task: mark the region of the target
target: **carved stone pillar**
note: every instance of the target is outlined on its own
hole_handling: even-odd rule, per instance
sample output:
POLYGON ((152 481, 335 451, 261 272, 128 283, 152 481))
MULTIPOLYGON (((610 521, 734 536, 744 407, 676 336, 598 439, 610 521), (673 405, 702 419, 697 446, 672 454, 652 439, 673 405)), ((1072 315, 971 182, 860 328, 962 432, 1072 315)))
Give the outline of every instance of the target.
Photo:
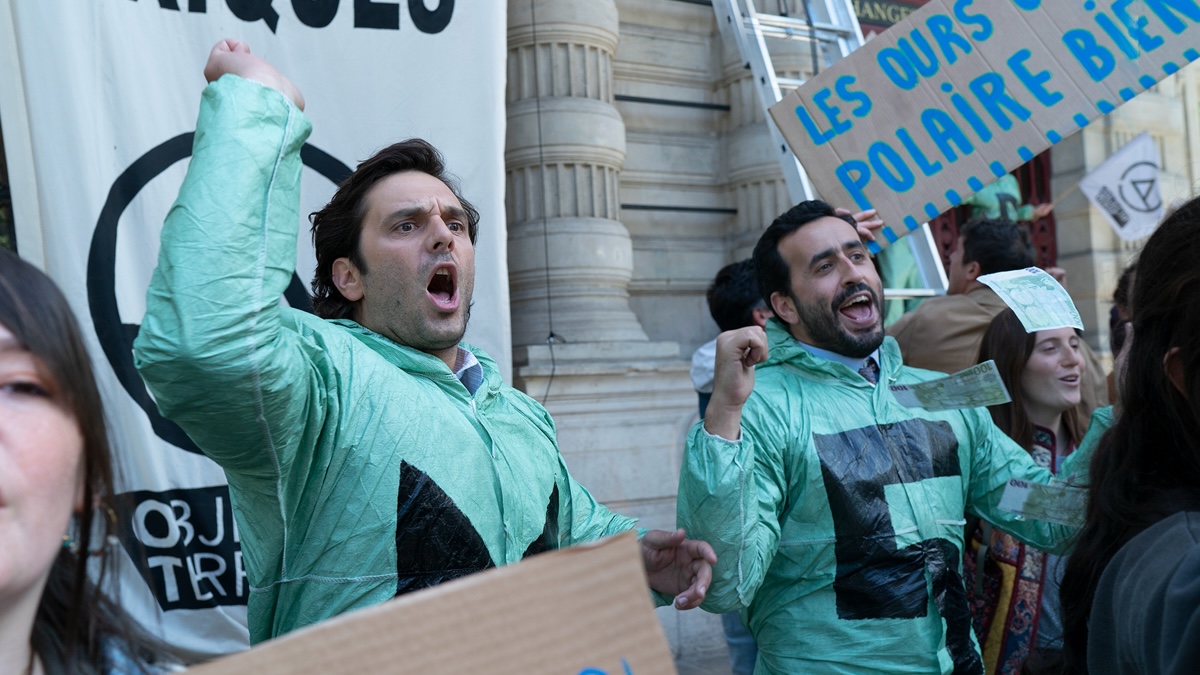
POLYGON ((568 342, 647 341, 647 337, 628 304, 628 285, 632 275, 632 247, 629 233, 619 220, 619 173, 625 157, 625 127, 612 101, 612 59, 618 36, 617 10, 611 0, 513 0, 509 3, 506 165, 510 287, 514 346, 542 344, 552 330, 568 342))
POLYGON ((613 101, 613 56, 617 46, 619 25, 614 0, 509 0, 506 169, 510 284, 514 353, 514 385, 544 403, 554 418, 561 449, 573 474, 600 500, 615 511, 642 518, 644 526, 673 528, 679 464, 686 430, 696 416, 696 399, 677 342, 651 342, 630 307, 628 289, 633 273, 632 243, 620 218, 619 176, 625 157, 625 127, 613 101), (551 330, 563 340, 546 344, 551 330))
MULTIPOLYGON (((730 233, 734 261, 748 257, 762 232, 774 219, 794 204, 789 194, 767 126, 768 122, 750 70, 746 69, 734 46, 723 42, 722 76, 719 84, 731 108, 724 134, 730 190, 734 193, 737 216, 734 231, 730 233)), ((768 46, 778 77, 811 77, 811 57, 806 43, 794 40, 770 39, 768 46)))

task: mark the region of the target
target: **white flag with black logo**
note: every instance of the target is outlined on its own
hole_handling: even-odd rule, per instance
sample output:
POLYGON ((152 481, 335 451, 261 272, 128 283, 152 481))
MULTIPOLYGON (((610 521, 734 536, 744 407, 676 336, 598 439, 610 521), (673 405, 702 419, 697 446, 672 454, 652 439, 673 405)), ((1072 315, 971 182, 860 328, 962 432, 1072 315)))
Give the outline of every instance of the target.
POLYGON ((1148 132, 1142 132, 1080 181, 1079 188, 1102 213, 1122 240, 1135 240, 1145 238, 1153 232, 1162 218, 1163 208, 1159 184, 1161 161, 1157 146, 1148 132))
POLYGON ((119 547, 113 554, 121 606, 189 659, 202 659, 246 648, 249 587, 225 476, 175 424, 162 416, 135 370, 131 346, 145 311, 146 290, 158 256, 159 231, 186 172, 204 81, 202 69, 211 46, 223 36, 240 38, 287 75, 303 91, 314 130, 301 151, 303 170, 298 222, 297 271, 285 296, 293 306, 304 307, 315 263, 306 215, 325 204, 352 167, 388 143, 421 136, 439 148, 482 217, 476 249, 476 301, 466 339, 493 355, 506 373, 511 355, 504 194, 506 6, 504 2, 283 0, 107 0, 0 0, 0 107, 18 254, 50 273, 72 303, 91 348, 122 478, 113 500, 119 547))

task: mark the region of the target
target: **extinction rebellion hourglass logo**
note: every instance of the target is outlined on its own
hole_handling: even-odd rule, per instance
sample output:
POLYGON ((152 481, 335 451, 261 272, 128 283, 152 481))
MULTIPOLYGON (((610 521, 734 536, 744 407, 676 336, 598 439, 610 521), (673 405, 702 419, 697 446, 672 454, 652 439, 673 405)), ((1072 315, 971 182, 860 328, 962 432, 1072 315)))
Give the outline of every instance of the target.
MULTIPOLYGON (((245 604, 248 591, 227 485, 154 491, 135 490, 117 495, 114 506, 118 514, 121 541, 163 610, 204 608, 213 606, 245 604)), ((193 133, 185 133, 170 139, 144 154, 119 176, 110 189, 94 230, 88 257, 87 284, 90 313, 101 348, 123 388, 145 413, 157 438, 189 452, 203 454, 181 428, 161 416, 134 367, 132 345, 140 326, 123 322, 119 312, 116 268, 118 224, 122 215, 143 188, 172 165, 191 156, 193 133)), ((300 151, 303 164, 336 185, 352 173, 348 166, 309 143, 300 151)), ((291 306, 308 310, 311 304, 304 283, 294 274, 284 295, 291 306)))

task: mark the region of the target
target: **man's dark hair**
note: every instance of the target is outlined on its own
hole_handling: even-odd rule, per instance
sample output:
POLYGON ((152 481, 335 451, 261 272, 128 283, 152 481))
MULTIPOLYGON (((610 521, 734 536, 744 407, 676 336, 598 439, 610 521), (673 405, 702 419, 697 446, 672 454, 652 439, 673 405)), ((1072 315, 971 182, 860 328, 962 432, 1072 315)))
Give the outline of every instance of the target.
POLYGON ((753 311, 764 304, 759 294, 753 262, 750 258, 724 266, 716 275, 706 294, 708 306, 712 317, 721 331, 728 331, 754 325, 753 311))
POLYGON ((1110 329, 1110 345, 1112 354, 1115 358, 1120 352, 1124 344, 1126 336, 1125 326, 1129 321, 1130 312, 1129 301, 1130 289, 1136 269, 1136 263, 1131 263, 1121 274, 1116 285, 1113 296, 1113 306, 1110 311, 1109 325, 1110 329))
POLYGON ((1012 221, 1003 219, 977 219, 966 223, 960 230, 963 248, 962 263, 978 262, 981 275, 1009 271, 1031 267, 1036 264, 1036 252, 1029 229, 1012 221))
POLYGON ((842 219, 856 230, 857 224, 850 215, 837 215, 831 205, 819 200, 812 200, 799 203, 775 219, 761 236, 754 249, 751 260, 755 269, 759 294, 768 307, 771 307, 771 295, 776 292, 787 295, 791 293, 790 268, 778 251, 778 243, 785 237, 810 222, 826 216, 842 219))
POLYGON ((422 139, 410 139, 391 145, 359 164, 355 171, 341 183, 330 202, 320 210, 310 214, 313 241, 316 254, 316 269, 311 285, 313 293, 312 302, 314 313, 325 319, 353 318, 354 304, 341 295, 332 280, 332 265, 337 258, 348 257, 364 275, 368 272, 360 248, 362 221, 367 209, 365 195, 377 182, 397 173, 416 171, 428 174, 443 182, 460 202, 466 214, 470 241, 476 243, 479 213, 461 194, 456 181, 447 173, 442 155, 431 145, 422 139))

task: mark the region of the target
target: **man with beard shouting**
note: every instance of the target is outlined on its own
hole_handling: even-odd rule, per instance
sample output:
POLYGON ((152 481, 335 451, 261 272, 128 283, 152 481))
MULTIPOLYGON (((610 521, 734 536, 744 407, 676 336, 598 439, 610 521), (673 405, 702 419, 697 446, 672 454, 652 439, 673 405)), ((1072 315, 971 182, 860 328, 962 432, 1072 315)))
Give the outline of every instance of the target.
MULTIPOLYGON (((753 255, 760 292, 776 314, 764 330, 754 325, 718 336, 714 389, 704 421, 691 430, 682 470, 678 508, 679 525, 713 545, 719 559, 704 608, 717 613, 740 609, 759 645, 756 673, 983 673, 961 576, 965 512, 973 512, 1033 545, 1057 549, 1074 529, 1018 517, 997 506, 1010 478, 1046 483, 1055 478, 993 424, 985 408, 932 412, 900 406, 888 385, 919 383, 945 374, 905 367, 893 338, 885 338, 882 323, 882 285, 852 220, 819 201, 803 202, 776 219, 760 238, 753 255)), ((1081 458, 1075 452, 1064 474, 1081 458)))
MULTIPOLYGON (((311 129, 297 87, 243 43, 223 40, 212 49, 188 174, 163 228, 160 254, 135 348, 136 363, 164 415, 176 421, 227 474, 251 592, 248 616, 251 642, 262 641, 317 621, 537 553, 633 529, 634 520, 608 511, 572 479, 559 452, 552 419, 537 402, 503 383, 494 362, 483 352, 462 342, 471 303, 478 214, 449 178, 436 149, 418 138, 391 145, 362 163, 312 219, 317 262, 313 306, 317 316, 279 305, 295 266, 302 147, 311 129)), ((686 610, 702 601, 714 561, 712 548, 679 532, 649 531, 640 540, 649 585, 686 610)))

